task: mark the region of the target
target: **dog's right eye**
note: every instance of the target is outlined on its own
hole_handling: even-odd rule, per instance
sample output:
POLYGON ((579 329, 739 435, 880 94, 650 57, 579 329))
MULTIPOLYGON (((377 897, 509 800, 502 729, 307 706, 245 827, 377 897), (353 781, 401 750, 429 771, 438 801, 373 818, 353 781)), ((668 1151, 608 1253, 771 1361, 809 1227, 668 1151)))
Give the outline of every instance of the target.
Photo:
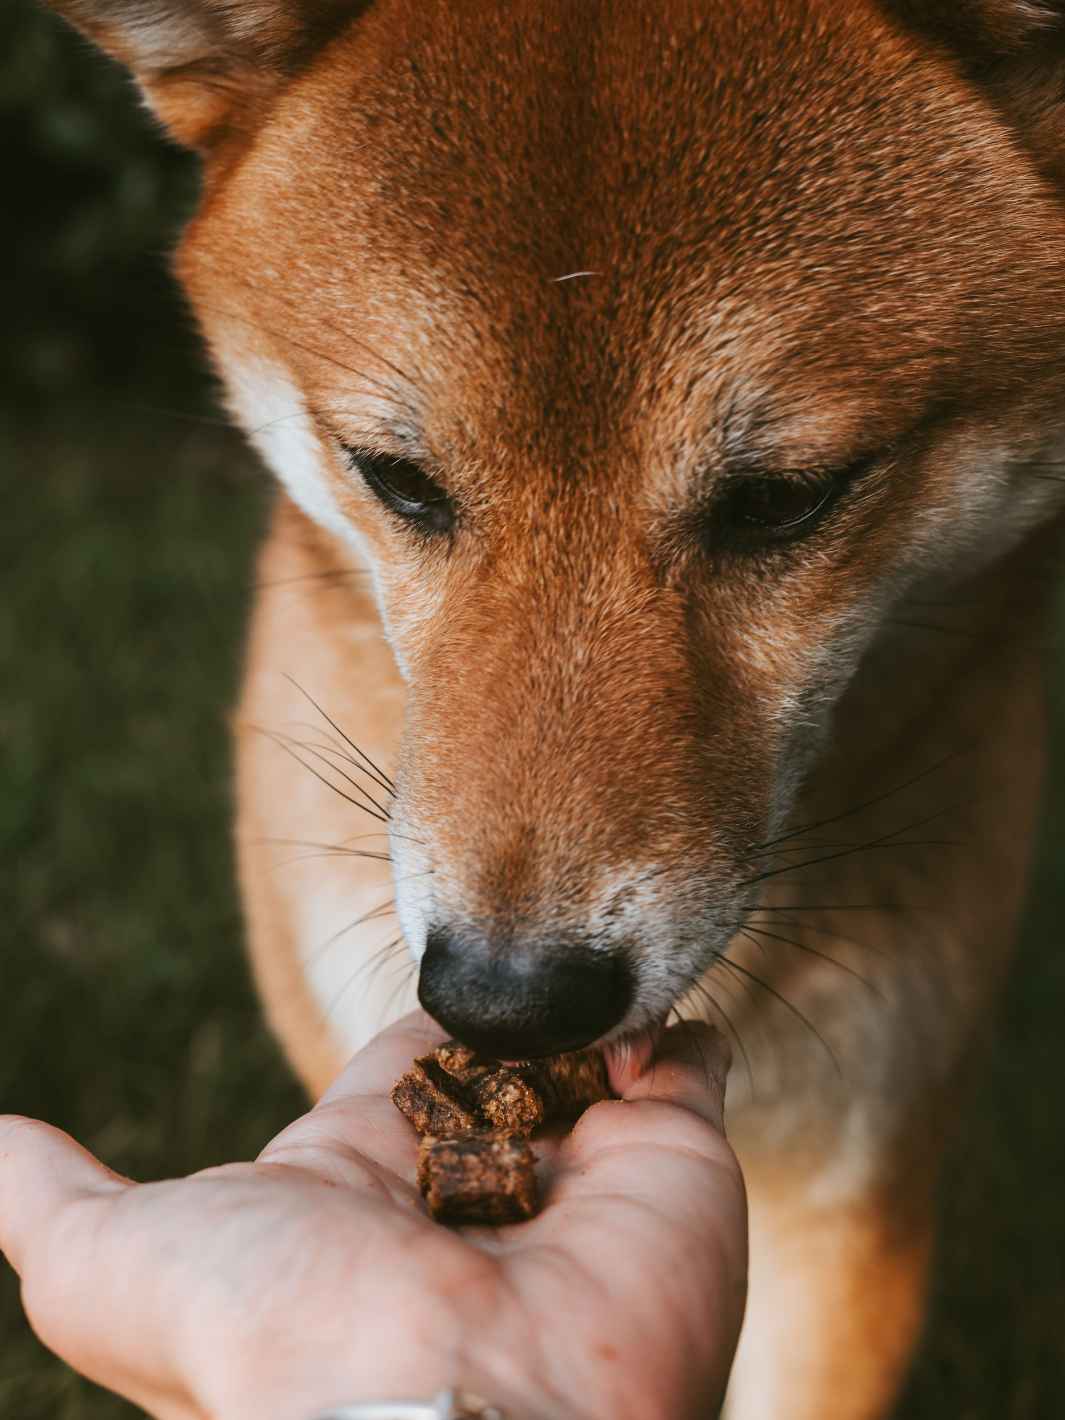
POLYGON ((425 532, 436 534, 449 532, 455 524, 455 507, 443 488, 413 461, 345 445, 345 451, 352 466, 362 477, 371 490, 386 507, 425 532))

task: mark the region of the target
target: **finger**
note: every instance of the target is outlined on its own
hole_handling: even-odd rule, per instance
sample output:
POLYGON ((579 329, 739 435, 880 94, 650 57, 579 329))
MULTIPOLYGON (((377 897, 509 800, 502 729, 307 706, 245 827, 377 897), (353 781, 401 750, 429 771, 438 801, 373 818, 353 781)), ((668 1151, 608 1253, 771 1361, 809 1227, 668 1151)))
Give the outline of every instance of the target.
POLYGON ((704 1023, 686 1022, 663 1032, 653 1057, 639 1075, 627 1084, 622 1100, 598 1103, 581 1118, 559 1152, 559 1171, 549 1202, 560 1205, 608 1194, 616 1200, 653 1198, 659 1212, 672 1210, 678 1222, 697 1226, 710 1206, 705 1181, 723 1181, 727 1193, 740 1175, 723 1131, 723 1104, 730 1052, 723 1035, 704 1023))
MULTIPOLYGON (((123 1195, 135 1195, 136 1187, 100 1163, 68 1135, 48 1125, 18 1116, 1 1116, 0 1121, 0 1248, 21 1278, 23 1304, 33 1328, 43 1343, 85 1375, 162 1415, 188 1412, 168 1410, 170 1398, 156 1379, 146 1381, 128 1368, 128 1356, 135 1350, 138 1312, 129 1306, 122 1269, 96 1251, 103 1225, 123 1195)), ((149 1366, 148 1376, 162 1376, 162 1366, 149 1366)))
MULTIPOLYGON (((516 1274, 539 1294, 554 1287, 560 1308, 591 1281, 603 1298, 604 1320, 614 1347, 645 1355, 650 1366, 662 1355, 693 1356, 701 1349, 710 1359, 701 1373, 710 1390, 723 1381, 737 1339, 745 1300, 747 1249, 745 1193, 737 1162, 721 1131, 722 1098, 728 1062, 728 1048, 711 1028, 699 1024, 665 1031, 653 1060, 626 1088, 624 1099, 596 1105, 583 1116, 559 1152, 559 1169, 539 1218, 508 1235, 508 1248, 516 1274)), ((687 1373, 678 1360, 677 1377, 687 1373)))
POLYGON ((369 1184, 389 1186, 389 1175, 412 1184, 417 1146, 417 1133, 391 1101, 391 1088, 414 1059, 434 1049, 446 1035, 425 1013, 418 1011, 390 1026, 354 1057, 315 1107, 276 1137, 260 1155, 260 1162, 298 1164, 353 1187, 369 1184), (366 1163, 376 1166, 367 1176, 366 1163))
POLYGON ((697 1021, 683 1021, 662 1034, 647 1063, 629 1079, 621 1075, 619 1092, 626 1101, 648 1100, 673 1105, 699 1116, 719 1132, 724 1133, 724 1106, 726 1081, 731 1062, 731 1049, 723 1034, 705 1023, 697 1021))
POLYGON ((667 1205, 682 1210, 690 1206, 698 1210, 705 1201, 705 1193, 697 1190, 689 1196, 684 1189, 707 1172, 735 1173, 735 1160, 723 1134, 723 1101, 731 1051, 721 1034, 705 1023, 687 1022, 663 1032, 654 1055, 640 1074, 626 1084, 623 1099, 598 1104, 584 1114, 559 1151, 559 1172, 551 1200, 559 1203, 606 1191, 617 1197, 643 1196, 647 1189, 653 1189, 667 1205), (665 1186, 672 1179, 673 1192, 665 1186))
POLYGON ((58 1231, 57 1223, 70 1204, 89 1197, 123 1191, 129 1183, 108 1169, 66 1134, 48 1125, 18 1116, 0 1116, 0 1249, 20 1275, 24 1274, 29 1256, 48 1248, 58 1231))

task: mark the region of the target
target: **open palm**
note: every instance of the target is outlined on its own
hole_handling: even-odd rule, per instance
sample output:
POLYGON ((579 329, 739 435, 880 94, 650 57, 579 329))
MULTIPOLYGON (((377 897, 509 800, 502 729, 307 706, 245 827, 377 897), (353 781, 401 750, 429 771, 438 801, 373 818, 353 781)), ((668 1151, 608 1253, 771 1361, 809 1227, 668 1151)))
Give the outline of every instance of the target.
POLYGON ((58 1130, 17 1117, 0 1118, 0 1245, 21 1275, 25 1307, 41 1339, 80 1371, 137 1402, 160 1420, 305 1420, 331 1405, 358 1400, 426 1396, 453 1384, 486 1395, 517 1420, 645 1420, 712 1415, 724 1387, 745 1303, 746 1235, 742 1181, 720 1127, 725 1061, 721 1041, 701 1025, 666 1032, 651 1066, 611 1061, 612 1082, 624 1099, 595 1105, 566 1137, 540 1145, 546 1206, 533 1221, 506 1228, 449 1230, 428 1220, 413 1184, 416 1139, 389 1099, 389 1087, 411 1060, 441 1039, 424 1016, 411 1016, 382 1035, 356 1058, 318 1105, 279 1135, 254 1163, 231 1164, 174 1181, 140 1186, 115 1176, 58 1130))

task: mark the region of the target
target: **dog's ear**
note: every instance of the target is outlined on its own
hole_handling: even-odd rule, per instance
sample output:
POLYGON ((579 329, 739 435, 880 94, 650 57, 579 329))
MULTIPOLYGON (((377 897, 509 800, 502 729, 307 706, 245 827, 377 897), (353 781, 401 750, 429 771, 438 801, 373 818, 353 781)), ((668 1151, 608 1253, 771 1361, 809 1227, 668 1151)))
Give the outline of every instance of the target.
POLYGON ((151 108, 179 142, 203 149, 210 148, 310 57, 345 22, 370 2, 361 0, 50 0, 51 6, 134 74, 151 108))
POLYGON ((980 87, 1016 132, 1044 174, 1065 194, 1065 0, 883 0, 885 7, 908 28, 950 51, 971 81, 980 87))

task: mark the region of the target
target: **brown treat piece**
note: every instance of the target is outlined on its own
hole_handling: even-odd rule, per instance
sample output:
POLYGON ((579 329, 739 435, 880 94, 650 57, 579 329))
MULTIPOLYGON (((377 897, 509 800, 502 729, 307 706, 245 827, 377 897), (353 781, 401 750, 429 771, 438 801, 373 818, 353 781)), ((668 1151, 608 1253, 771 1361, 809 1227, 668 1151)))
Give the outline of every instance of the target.
POLYGON ((525 1139, 502 1135, 484 1134, 449 1138, 423 1137, 419 1150, 417 1182, 433 1219, 470 1224, 503 1224, 526 1220, 537 1212, 538 1198, 533 1152, 525 1139))
POLYGON ((545 1121, 545 1103, 534 1085, 520 1073, 506 1068, 500 1068, 489 1073, 474 1086, 475 1095, 480 1111, 498 1132, 528 1136, 545 1121))
POLYGON ((598 1051, 579 1051, 527 1062, 520 1067, 523 1075, 542 1096, 545 1114, 548 1119, 572 1119, 596 1102, 612 1098, 603 1057, 598 1051))
POLYGON ((534 1085, 519 1071, 480 1056, 470 1048, 455 1041, 448 1041, 434 1052, 434 1058, 441 1068, 456 1081, 483 1117, 485 1126, 499 1132, 528 1135, 544 1122, 545 1113, 543 1103, 534 1085))
POLYGON ((480 1111, 459 1082, 443 1072, 432 1055, 418 1059, 393 1087, 391 1094, 392 1101, 410 1121, 420 1134, 454 1135, 473 1131, 484 1126, 480 1111))
POLYGON ((489 1067, 479 1056, 476 1051, 456 1040, 448 1040, 433 1052, 435 1059, 447 1073, 461 1080, 468 1080, 475 1073, 489 1067))

